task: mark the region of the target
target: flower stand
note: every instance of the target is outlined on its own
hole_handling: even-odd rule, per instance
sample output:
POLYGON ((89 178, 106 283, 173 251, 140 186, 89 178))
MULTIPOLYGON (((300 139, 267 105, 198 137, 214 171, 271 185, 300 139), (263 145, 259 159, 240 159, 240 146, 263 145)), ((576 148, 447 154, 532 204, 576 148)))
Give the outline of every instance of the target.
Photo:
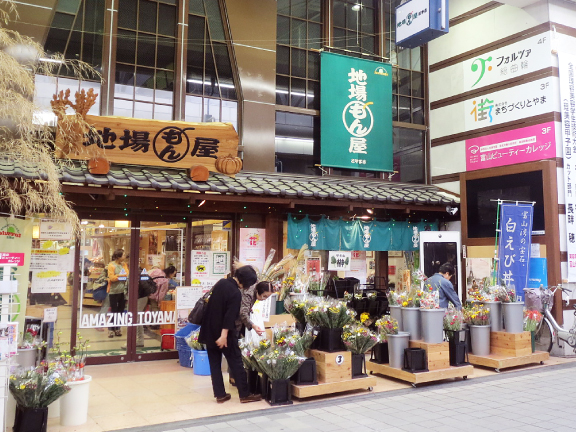
POLYGON ((403 331, 410 333, 410 340, 421 340, 421 317, 420 308, 410 307, 402 307, 402 313, 403 331))
POLYGON ((60 398, 60 425, 65 426, 77 426, 86 423, 87 420, 90 389, 91 376, 85 375, 83 380, 77 381, 67 382, 67 385, 72 389, 66 394, 60 398))
POLYGON ((421 348, 405 348, 404 353, 404 365, 403 369, 412 373, 428 371, 427 366, 426 351, 421 348))
POLYGON ((443 320, 445 312, 445 309, 421 309, 420 311, 422 340, 425 342, 434 344, 443 342, 443 320))
POLYGON ((390 307, 389 305, 390 315, 391 317, 397 320, 398 324, 398 327, 399 331, 404 331, 403 327, 402 314, 402 307, 398 305, 391 305, 390 307))
POLYGON ((48 407, 40 408, 27 408, 16 405, 16 413, 13 431, 16 432, 47 432, 48 412, 48 407))
POLYGON ((503 311, 504 323, 505 331, 508 333, 523 333, 523 314, 524 302, 514 302, 512 303, 502 303, 503 311))
POLYGON ((495 369, 497 373, 502 369, 513 367, 526 365, 540 362, 541 364, 550 357, 548 352, 532 351, 531 337, 531 333, 526 331, 521 333, 495 332, 491 332, 490 353, 486 355, 479 355, 474 352, 469 355, 469 362, 476 366, 482 366, 495 369))
POLYGON ((284 380, 280 380, 268 381, 268 386, 266 399, 269 404, 273 406, 283 405, 287 405, 292 404, 291 384, 289 379, 284 380))
POLYGON ((389 350, 387 341, 376 344, 372 349, 372 353, 370 361, 380 364, 384 364, 389 363, 389 350))
POLYGON ((300 366, 298 370, 292 379, 297 385, 318 385, 317 369, 316 360, 312 357, 305 360, 300 366))
POLYGON ((409 334, 406 332, 402 332, 395 335, 387 335, 388 344, 389 352, 389 363, 390 367, 400 369, 404 366, 404 351, 409 345, 409 334))
POLYGON ((365 354, 351 354, 352 362, 351 375, 353 379, 364 377, 367 377, 366 369, 365 354))

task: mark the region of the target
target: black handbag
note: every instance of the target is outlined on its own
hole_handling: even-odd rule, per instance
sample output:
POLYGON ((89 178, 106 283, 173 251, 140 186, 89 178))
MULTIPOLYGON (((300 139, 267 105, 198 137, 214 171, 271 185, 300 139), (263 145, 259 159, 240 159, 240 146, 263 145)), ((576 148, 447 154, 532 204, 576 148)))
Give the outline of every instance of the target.
POLYGON ((205 310, 210 297, 212 291, 209 291, 200 298, 196 303, 194 307, 190 313, 188 317, 188 321, 193 324, 201 325, 205 310))
POLYGON ((155 281, 153 280, 157 278, 149 278, 149 277, 146 279, 142 279, 139 281, 138 290, 138 298, 148 297, 152 294, 156 293, 158 287, 155 281))

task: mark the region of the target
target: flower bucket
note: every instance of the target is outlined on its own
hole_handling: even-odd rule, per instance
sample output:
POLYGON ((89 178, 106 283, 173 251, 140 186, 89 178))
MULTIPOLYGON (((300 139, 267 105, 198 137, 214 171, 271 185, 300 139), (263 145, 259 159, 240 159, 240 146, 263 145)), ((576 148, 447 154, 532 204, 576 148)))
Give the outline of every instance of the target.
POLYGON ((47 432, 48 412, 48 407, 40 408, 27 408, 17 405, 14 425, 13 430, 15 432, 47 432))
POLYGON ((466 339, 466 330, 461 330, 459 331, 446 331, 448 336, 450 365, 455 366, 468 365, 468 345, 466 339))
POLYGON ((261 384, 260 377, 257 371, 251 369, 247 369, 249 370, 246 370, 247 376, 248 388, 250 393, 253 394, 261 394, 261 384))
POLYGON ((352 364, 351 365, 352 378, 358 378, 367 377, 365 361, 365 354, 352 354, 351 357, 352 364))
POLYGON ((402 307, 402 313, 403 331, 410 333, 410 340, 421 340, 421 319, 420 308, 410 307, 408 308, 402 307))
POLYGON ((469 325, 472 349, 472 354, 479 356, 486 356, 490 354, 490 335, 491 329, 490 325, 481 326, 475 325, 469 325))
POLYGON ((389 366, 398 369, 402 369, 404 365, 404 351, 409 345, 409 334, 406 332, 401 332, 396 335, 387 335, 388 344, 389 352, 389 366))
POLYGON ((533 354, 536 350, 535 343, 535 337, 536 331, 531 331, 531 349, 533 354))
POLYGON ((275 315, 277 314, 276 309, 276 307, 278 295, 277 293, 273 293, 269 298, 270 304, 270 309, 269 314, 271 315, 275 315))
POLYGON ((524 317, 523 314, 524 302, 515 302, 511 303, 502 303, 504 320, 505 332, 510 333, 523 333, 523 321, 524 317))
POLYGON ((445 311, 445 309, 421 309, 420 312, 422 340, 427 343, 437 344, 443 342, 443 322, 445 311))
POLYGON ((36 367, 37 356, 38 352, 37 348, 18 348, 17 353, 18 351, 17 362, 23 369, 28 369, 36 367))
POLYGON ((331 328, 321 327, 319 334, 317 338, 320 339, 318 350, 322 351, 329 352, 345 351, 346 349, 344 344, 342 340, 343 328, 331 328))
POLYGON ((490 309, 490 313, 491 331, 502 331, 503 329, 502 303, 498 301, 499 302, 484 302, 484 305, 490 309))
POLYGON ((420 372, 428 372, 427 364, 427 360, 426 351, 421 348, 405 348, 404 353, 404 365, 403 370, 405 370, 413 373, 420 372))
POLYGON ((72 389, 60 398, 60 425, 65 426, 76 426, 81 425, 87 422, 88 409, 89 401, 91 376, 85 375, 83 380, 69 382, 65 383, 72 389))
POLYGON ((296 385, 318 385, 317 374, 317 367, 315 358, 310 357, 305 360, 300 366, 297 372, 292 378, 296 385))
POLYGON ((385 364, 389 363, 389 353, 388 342, 384 341, 375 345, 372 349, 372 354, 371 361, 380 364, 385 364))
POLYGON ((274 314, 284 314, 285 312, 284 301, 281 301, 277 300, 276 303, 275 311, 276 313, 274 314))
POLYGON ((288 405, 293 403, 291 399, 291 383, 289 379, 281 380, 268 381, 267 401, 270 405, 274 406, 283 405, 288 405))
POLYGON ((193 362, 193 371, 195 375, 205 376, 210 375, 210 367, 208 358, 207 351, 203 350, 202 351, 196 350, 192 350, 193 362))
POLYGON ((404 331, 403 327, 402 316, 402 307, 398 305, 391 305, 390 307, 389 305, 390 312, 390 316, 395 319, 396 319, 398 323, 398 327, 399 331, 404 331))

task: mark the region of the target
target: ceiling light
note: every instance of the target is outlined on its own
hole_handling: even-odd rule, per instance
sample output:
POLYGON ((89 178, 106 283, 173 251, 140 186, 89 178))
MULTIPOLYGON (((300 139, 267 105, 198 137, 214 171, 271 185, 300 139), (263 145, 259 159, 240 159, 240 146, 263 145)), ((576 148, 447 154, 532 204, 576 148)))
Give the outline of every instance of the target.
POLYGON ((373 209, 366 209, 367 213, 371 215, 374 213, 373 209))
POLYGON ((82 225, 87 225, 88 223, 88 221, 84 220, 82 221, 81 222, 82 225))
POLYGON ((104 224, 100 224, 99 227, 100 228, 105 228, 104 224))
POLYGON ((205 204, 206 200, 204 200, 197 206, 200 207, 205 204))
POLYGON ((362 5, 358 3, 354 5, 350 8, 354 11, 360 11, 362 7, 362 5))

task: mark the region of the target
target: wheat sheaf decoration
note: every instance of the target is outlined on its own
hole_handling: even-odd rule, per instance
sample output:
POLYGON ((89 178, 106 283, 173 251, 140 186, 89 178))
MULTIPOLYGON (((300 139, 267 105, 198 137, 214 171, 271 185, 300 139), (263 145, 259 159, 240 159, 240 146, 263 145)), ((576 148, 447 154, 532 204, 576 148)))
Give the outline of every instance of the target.
MULTIPOLYGON (((72 76, 78 80, 101 80, 101 75, 85 62, 65 60, 61 55, 49 55, 43 51, 42 47, 31 39, 7 28, 6 24, 11 20, 17 20, 16 4, 11 0, 0 0, 0 160, 4 166, 11 165, 29 174, 24 178, 0 175, 0 211, 18 215, 31 215, 42 212, 52 218, 72 223, 77 235, 80 227, 78 217, 62 193, 59 177, 62 166, 73 163, 64 152, 58 160, 55 156, 55 136, 53 126, 43 123, 37 115, 41 110, 34 101, 36 75, 53 76, 65 70, 68 77, 72 76)), ((85 120, 85 114, 97 96, 92 92, 83 91, 78 94, 75 101, 70 107, 75 110, 78 123, 85 120)), ((61 97, 65 98, 67 92, 65 90, 61 97)))

